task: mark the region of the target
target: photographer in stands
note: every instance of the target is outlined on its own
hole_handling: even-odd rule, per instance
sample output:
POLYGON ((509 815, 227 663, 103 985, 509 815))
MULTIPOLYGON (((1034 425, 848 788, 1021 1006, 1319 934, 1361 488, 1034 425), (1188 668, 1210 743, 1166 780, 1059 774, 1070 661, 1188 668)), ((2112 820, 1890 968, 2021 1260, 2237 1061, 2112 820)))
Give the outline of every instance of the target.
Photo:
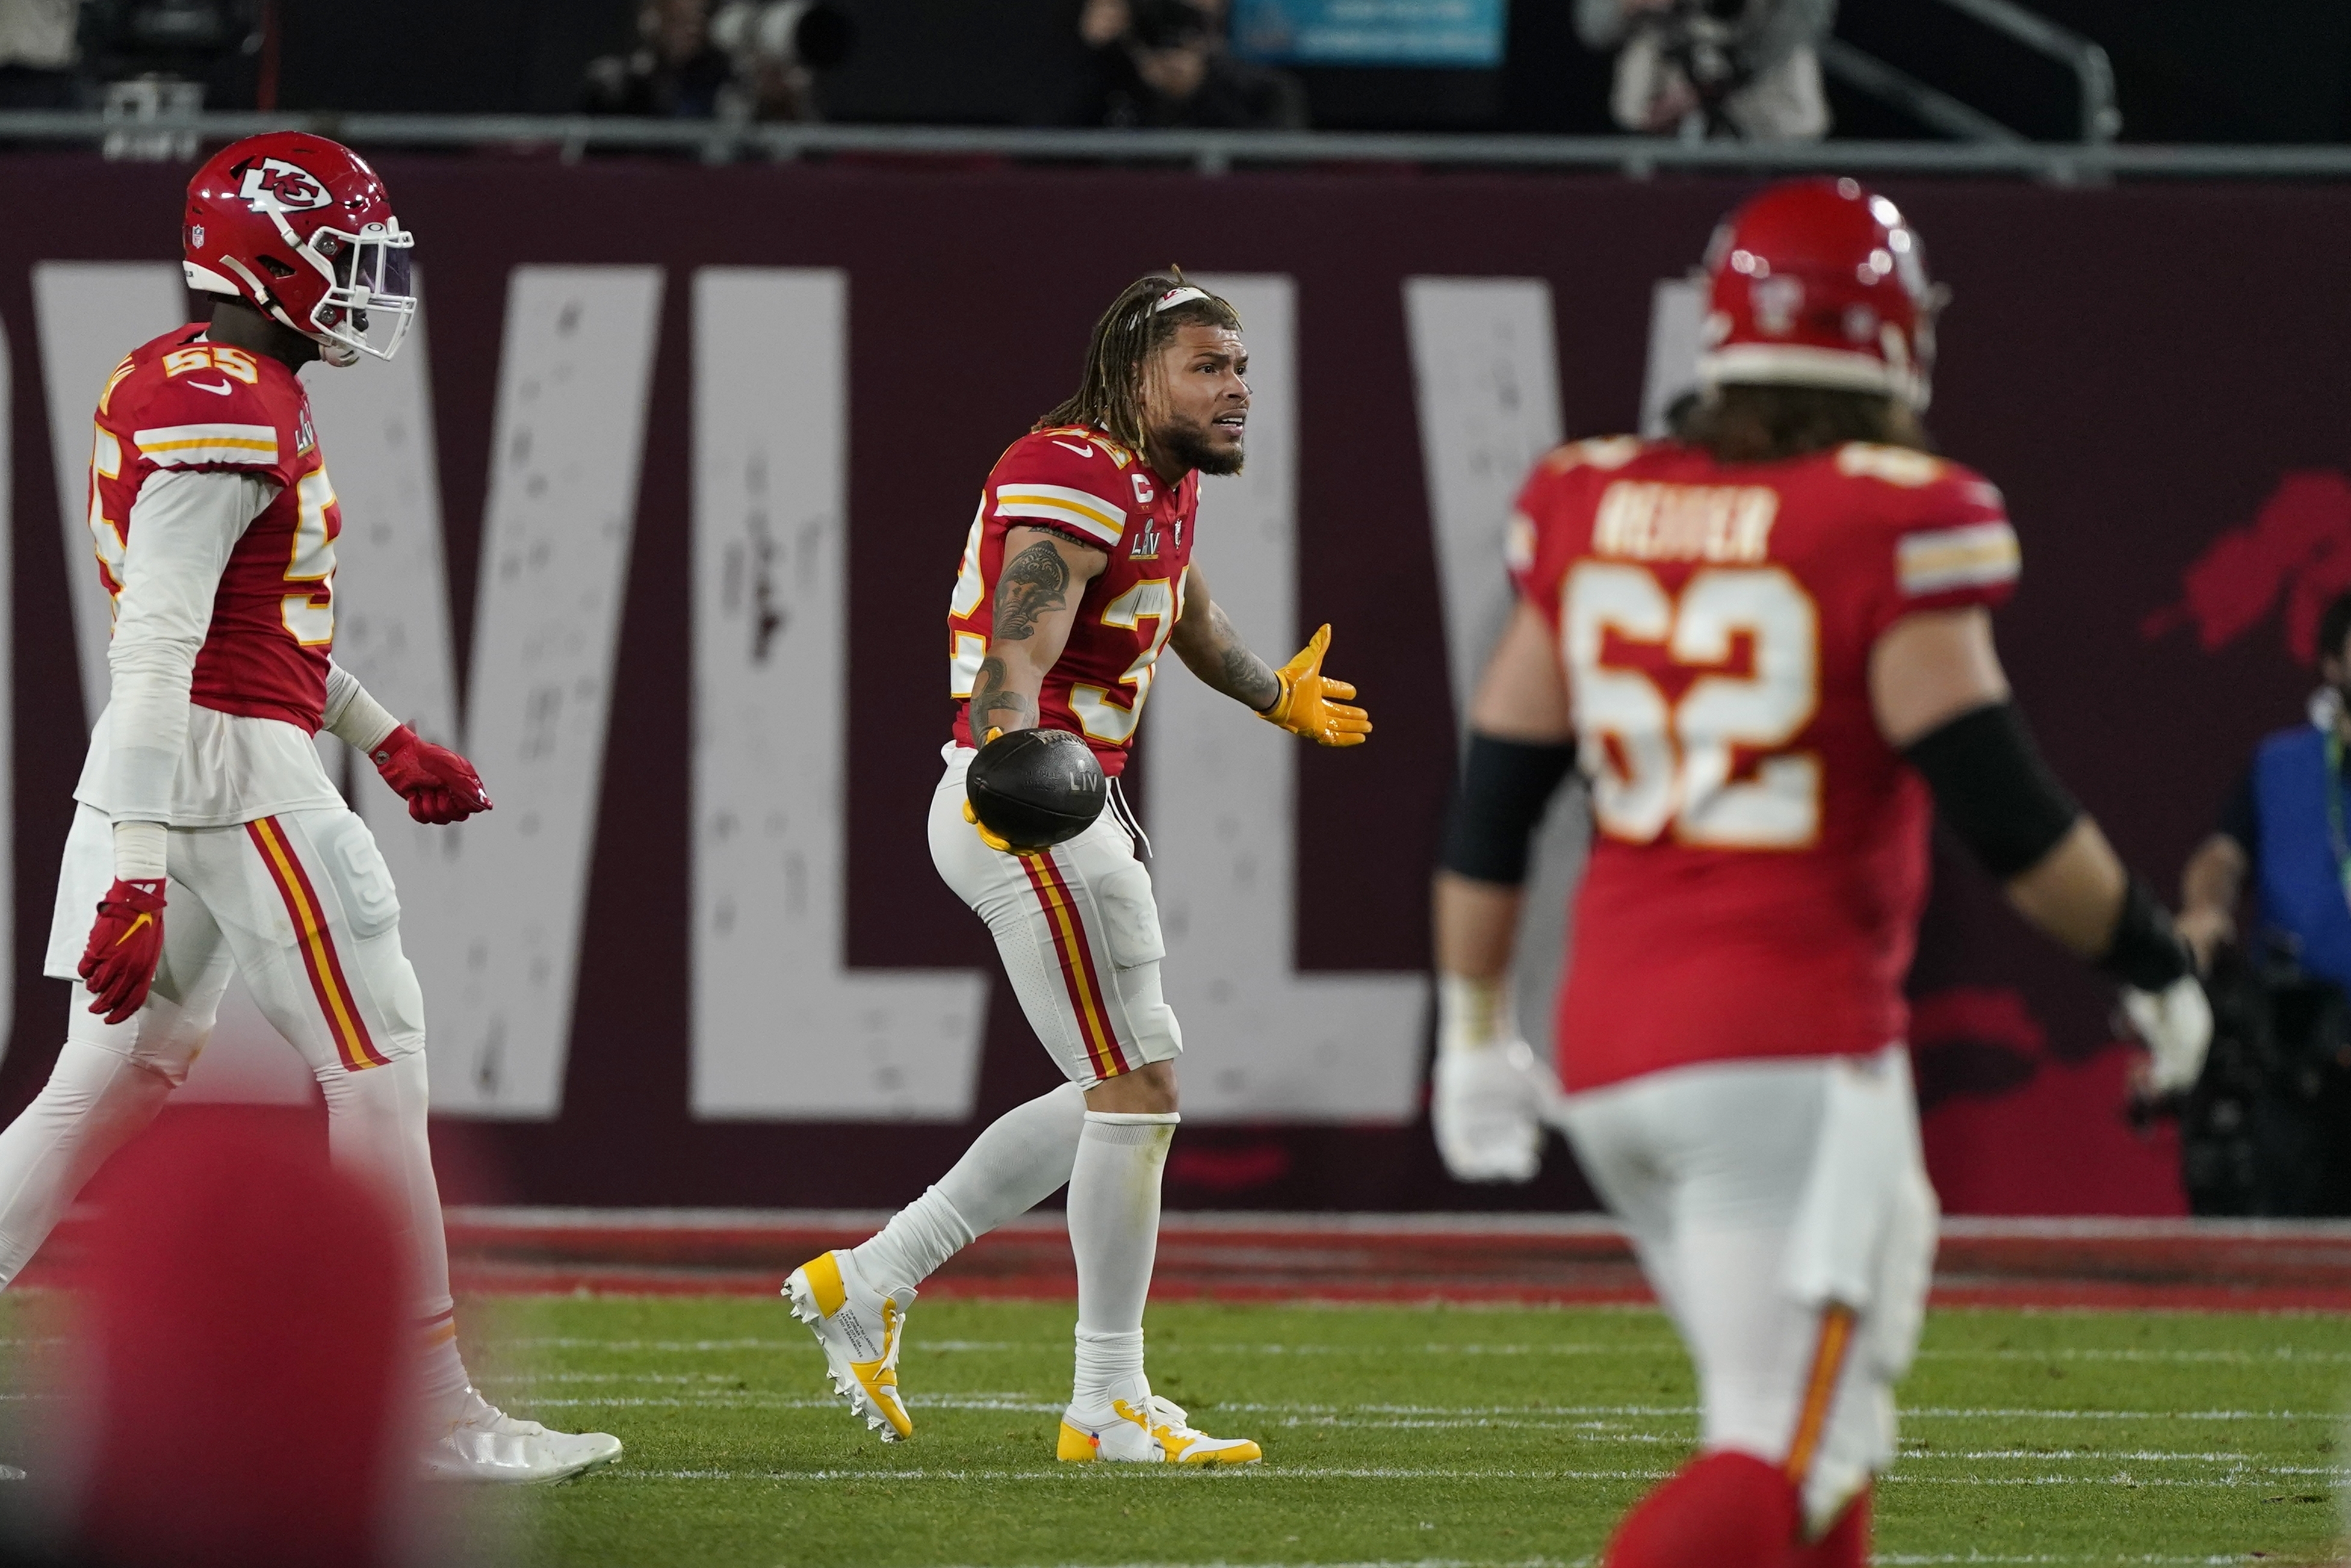
POLYGON ((2351 1213, 2351 839, 2346 839, 2346 745, 2351 742, 2351 591, 2328 605, 2318 631, 2319 669, 2325 684, 2312 699, 2309 720, 2264 737, 2221 813, 2216 831, 2193 852, 2184 867, 2178 933, 2193 948, 2213 994, 2217 1033, 2204 1076, 2188 1104, 2181 1132, 2186 1184, 2197 1213, 2297 1215, 2351 1213), (2237 914, 2250 880, 2253 916, 2241 941, 2237 914))
POLYGON ((1669 135, 1684 131, 1756 141, 1818 141, 1830 130, 1830 115, 1822 85, 1817 44, 1831 32, 1836 0, 1575 0, 1576 28, 1587 47, 1618 51, 1611 110, 1619 126, 1639 134, 1669 135))
POLYGON ((1302 85, 1285 72, 1238 58, 1224 46, 1221 0, 1088 0, 1080 16, 1080 37, 1093 53, 1095 83, 1081 118, 1085 122, 1126 128, 1193 128, 1235 130, 1295 130, 1307 126, 1307 107, 1302 85))

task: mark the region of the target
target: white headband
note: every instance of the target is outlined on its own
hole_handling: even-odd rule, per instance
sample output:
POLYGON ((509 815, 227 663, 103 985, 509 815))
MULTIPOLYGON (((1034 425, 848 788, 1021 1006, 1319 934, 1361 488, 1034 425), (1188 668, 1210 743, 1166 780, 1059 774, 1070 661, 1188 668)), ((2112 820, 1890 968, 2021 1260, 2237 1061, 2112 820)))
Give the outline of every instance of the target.
POLYGON ((1166 292, 1160 297, 1154 308, 1154 315, 1191 300, 1209 298, 1206 291, 1196 287, 1182 286, 1166 292))

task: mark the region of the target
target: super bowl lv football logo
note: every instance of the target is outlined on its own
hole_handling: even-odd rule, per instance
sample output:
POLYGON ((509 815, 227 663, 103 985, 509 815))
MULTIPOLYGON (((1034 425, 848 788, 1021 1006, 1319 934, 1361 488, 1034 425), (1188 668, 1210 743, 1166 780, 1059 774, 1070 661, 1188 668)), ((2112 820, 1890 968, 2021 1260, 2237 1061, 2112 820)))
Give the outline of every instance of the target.
POLYGON ((321 183, 306 170, 277 158, 261 158, 237 165, 242 183, 236 194, 256 213, 303 211, 329 205, 330 199, 321 183))

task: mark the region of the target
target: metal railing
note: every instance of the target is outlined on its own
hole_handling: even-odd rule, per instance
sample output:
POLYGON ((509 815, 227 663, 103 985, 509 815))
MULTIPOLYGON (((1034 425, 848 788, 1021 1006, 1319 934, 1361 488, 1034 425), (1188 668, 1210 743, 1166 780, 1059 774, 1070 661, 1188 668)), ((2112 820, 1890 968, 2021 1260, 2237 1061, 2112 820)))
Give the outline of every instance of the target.
MULTIPOLYGON (((1942 4, 2073 69, 2079 90, 2079 143, 2095 147, 2111 143, 2122 126, 2110 61, 2103 47, 2009 0, 1941 0, 1942 4)), ((1830 36, 1818 47, 1822 65, 1831 75, 1928 127, 1963 140, 2011 142, 2027 140, 2011 128, 1843 39, 1830 36)))
POLYGON ((1662 172, 1846 172, 2022 177, 2065 184, 2117 178, 2351 179, 2351 145, 2170 146, 2008 141, 1835 141, 1799 144, 1642 138, 1301 131, 1061 130, 654 120, 621 118, 223 112, 128 121, 89 111, 0 111, 0 143, 99 146, 110 132, 184 133, 209 146, 272 128, 307 130, 367 149, 437 148, 546 152, 574 160, 592 152, 669 152, 716 162, 837 155, 1185 166, 1210 175, 1242 167, 1388 164, 1450 168, 1598 170, 1646 178, 1662 172))
POLYGON ((2028 139, 2008 126, 1843 39, 1831 36, 1821 40, 1817 49, 1823 68, 1839 80, 1907 114, 1922 124, 1964 141, 2022 143, 2028 139))
POLYGON ((2080 141, 2086 144, 2110 144, 2121 128, 2122 119, 2116 105, 2114 74, 2106 51, 2099 45, 2010 0, 1942 0, 1943 4, 2070 68, 2076 76, 2080 99, 2080 141))

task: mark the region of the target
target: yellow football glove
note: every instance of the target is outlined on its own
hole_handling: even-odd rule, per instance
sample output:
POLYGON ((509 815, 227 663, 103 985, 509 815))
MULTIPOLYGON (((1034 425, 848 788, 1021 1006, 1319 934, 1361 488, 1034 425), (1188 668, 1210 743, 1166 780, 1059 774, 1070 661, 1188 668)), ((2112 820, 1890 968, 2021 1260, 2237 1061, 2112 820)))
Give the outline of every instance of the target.
POLYGON ((974 827, 979 838, 990 848, 1000 852, 1016 854, 1022 852, 979 821, 971 803, 967 800, 963 804, 962 812, 965 820, 974 827))
POLYGON ((1289 663, 1276 671, 1281 692, 1270 708, 1261 711, 1260 716, 1281 727, 1326 747, 1345 747, 1364 744, 1373 727, 1364 710, 1329 698, 1353 698, 1356 694, 1353 685, 1324 676, 1320 668, 1331 639, 1331 628, 1326 622, 1289 663))
MULTIPOLYGON (((966 821, 974 827, 979 838, 990 848, 999 852, 1019 854, 1024 852, 979 821, 971 802, 967 799, 962 807, 962 813, 966 821)), ((1003 732, 1000 727, 993 727, 987 730, 982 742, 983 746, 997 739, 1003 732)))

